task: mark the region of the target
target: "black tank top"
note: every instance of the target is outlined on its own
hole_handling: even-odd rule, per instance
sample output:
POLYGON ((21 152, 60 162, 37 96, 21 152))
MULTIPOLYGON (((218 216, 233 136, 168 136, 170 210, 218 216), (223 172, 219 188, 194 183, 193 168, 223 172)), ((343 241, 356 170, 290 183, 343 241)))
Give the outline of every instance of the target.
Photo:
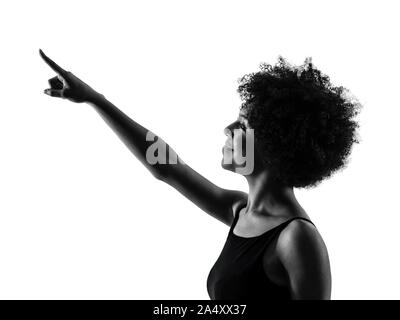
POLYGON ((229 231, 225 244, 219 257, 210 271, 207 280, 207 288, 209 296, 213 300, 259 299, 291 299, 288 287, 279 286, 272 282, 267 276, 264 271, 262 260, 267 247, 276 236, 292 221, 296 219, 303 219, 313 224, 310 220, 300 217, 291 218, 275 227, 258 236, 247 238, 238 236, 232 233, 238 219, 240 210, 237 211, 229 231))

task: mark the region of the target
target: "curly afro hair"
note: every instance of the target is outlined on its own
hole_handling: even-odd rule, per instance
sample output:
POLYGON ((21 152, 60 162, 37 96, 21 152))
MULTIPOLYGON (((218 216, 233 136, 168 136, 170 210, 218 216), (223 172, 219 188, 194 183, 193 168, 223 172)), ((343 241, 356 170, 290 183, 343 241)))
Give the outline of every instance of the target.
POLYGON ((353 143, 358 143, 357 134, 358 125, 354 118, 358 113, 361 106, 348 90, 342 87, 336 87, 331 84, 329 77, 314 67, 310 57, 305 59, 304 65, 298 66, 292 66, 283 58, 279 56, 278 63, 274 66, 261 62, 259 72, 247 74, 238 80, 239 86, 237 90, 243 103, 240 108, 242 113, 247 119, 250 128, 254 129, 255 142, 266 166, 286 185, 299 188, 313 187, 346 165, 353 143))

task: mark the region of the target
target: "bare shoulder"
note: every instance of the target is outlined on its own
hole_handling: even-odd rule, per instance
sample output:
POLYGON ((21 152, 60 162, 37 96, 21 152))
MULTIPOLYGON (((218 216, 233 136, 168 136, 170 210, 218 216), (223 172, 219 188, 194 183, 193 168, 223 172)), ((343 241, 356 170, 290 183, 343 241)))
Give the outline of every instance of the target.
POLYGON ((311 223, 301 219, 295 219, 288 224, 281 232, 277 240, 276 250, 277 256, 284 267, 289 277, 291 291, 293 298, 300 299, 330 299, 331 285, 331 276, 329 258, 327 249, 322 237, 316 227, 311 223))
POLYGON ((311 223, 302 219, 296 219, 292 221, 281 231, 277 241, 277 249, 281 257, 289 256, 293 256, 294 253, 298 254, 307 255, 311 253, 315 255, 319 255, 322 257, 327 257, 327 249, 322 237, 317 228, 311 223))
POLYGON ((276 245, 276 253, 279 260, 286 271, 288 278, 288 285, 290 289, 292 299, 330 299, 331 293, 331 276, 328 252, 322 237, 316 227, 311 223, 301 219, 296 219, 289 222, 280 233, 276 245))

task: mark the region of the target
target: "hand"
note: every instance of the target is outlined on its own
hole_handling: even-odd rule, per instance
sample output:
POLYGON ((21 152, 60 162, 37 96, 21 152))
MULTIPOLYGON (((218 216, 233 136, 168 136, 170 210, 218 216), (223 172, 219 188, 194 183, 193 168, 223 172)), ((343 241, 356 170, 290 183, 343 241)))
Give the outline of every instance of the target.
POLYGON ((55 97, 65 98, 71 101, 79 103, 83 102, 87 102, 94 101, 92 100, 101 94, 98 93, 85 83, 77 77, 70 72, 66 71, 45 55, 43 51, 39 48, 39 53, 43 59, 58 75, 48 80, 50 87, 49 89, 45 89, 44 93, 49 95, 55 97))

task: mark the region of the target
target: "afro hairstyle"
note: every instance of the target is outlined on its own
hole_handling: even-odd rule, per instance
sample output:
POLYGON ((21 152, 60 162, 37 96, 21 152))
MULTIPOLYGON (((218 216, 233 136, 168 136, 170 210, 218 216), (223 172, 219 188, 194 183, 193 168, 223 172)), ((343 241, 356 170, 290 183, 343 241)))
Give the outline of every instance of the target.
POLYGON ((286 185, 299 188, 313 187, 346 165, 353 143, 358 143, 357 130, 359 126, 355 119, 361 106, 346 88, 332 85, 328 76, 315 68, 309 56, 301 66, 292 66, 280 55, 275 66, 261 62, 259 72, 247 74, 238 80, 239 84, 237 91, 242 101, 240 109, 248 121, 249 127, 253 129, 257 149, 261 154, 264 165, 282 182, 286 185))

